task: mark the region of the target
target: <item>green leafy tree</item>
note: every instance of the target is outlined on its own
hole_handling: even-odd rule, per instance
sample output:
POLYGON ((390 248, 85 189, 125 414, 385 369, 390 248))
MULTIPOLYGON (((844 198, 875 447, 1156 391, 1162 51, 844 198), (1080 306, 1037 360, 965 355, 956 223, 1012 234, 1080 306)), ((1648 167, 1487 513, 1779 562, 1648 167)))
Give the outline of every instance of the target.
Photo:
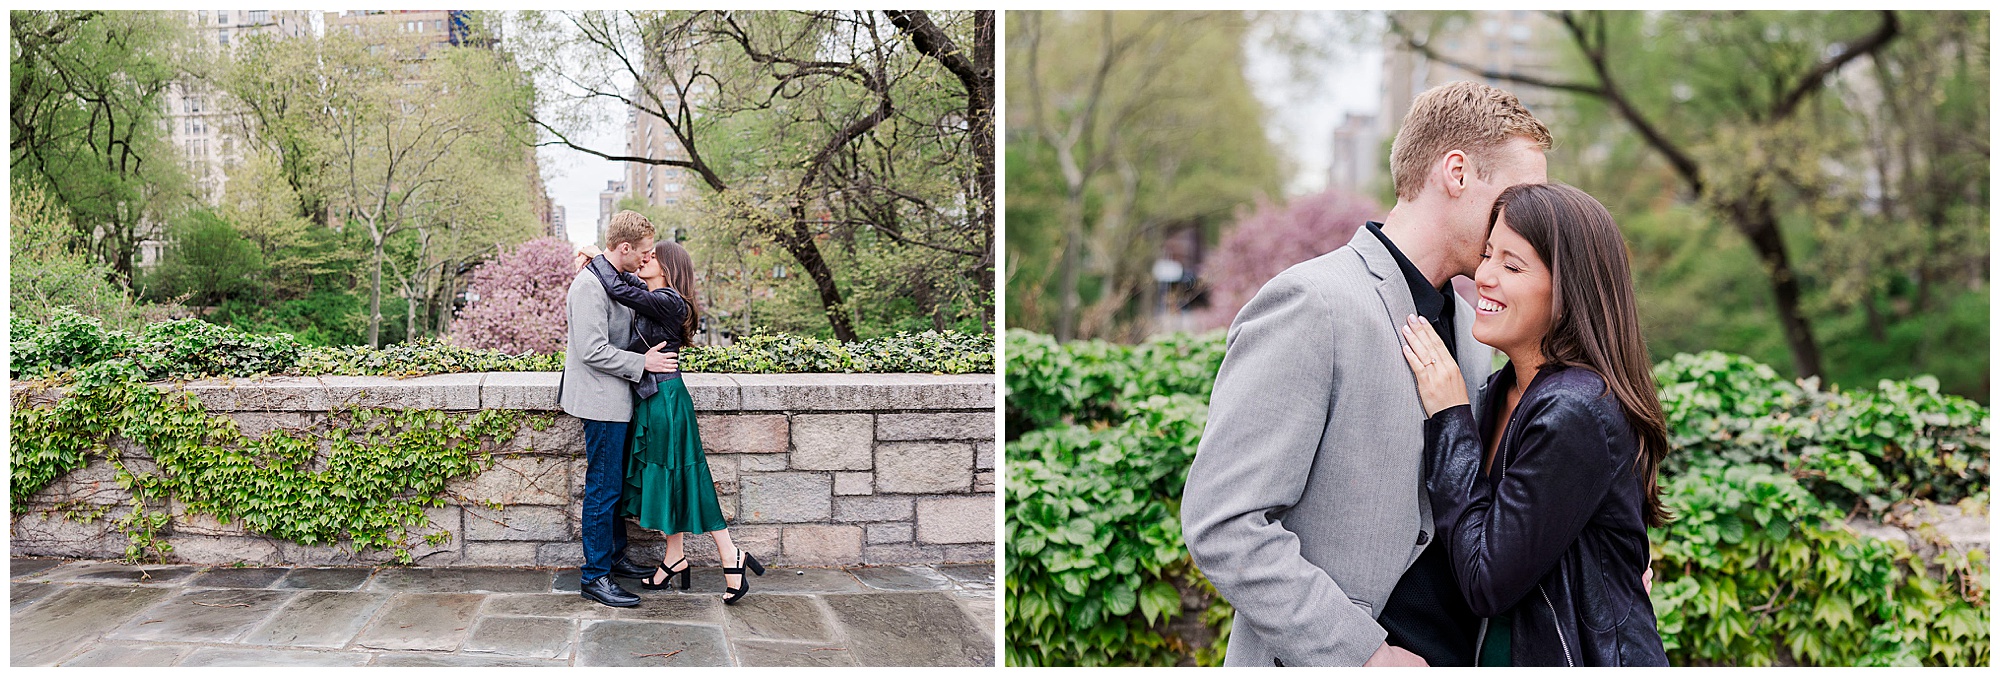
MULTIPOLYGON (((990 128, 992 14, 988 12, 594 12, 526 13, 518 51, 547 91, 572 92, 528 113, 548 141, 616 161, 684 169, 704 190, 696 222, 728 221, 732 232, 750 234, 791 258, 786 278, 796 274, 818 305, 819 326, 844 341, 860 337, 867 308, 896 291, 933 311, 945 306, 988 323, 992 292, 991 146, 974 139, 990 128), (592 122, 583 104, 604 100, 632 108, 645 124, 664 126, 675 148, 635 155, 590 148, 572 140, 576 130, 592 122), (868 261, 873 269, 857 269, 853 261, 868 261)), ((734 258, 747 240, 694 254, 700 259, 734 258)), ((748 269, 737 269, 730 282, 749 282, 748 269)))
POLYGON ((175 219, 168 228, 169 242, 159 267, 151 276, 151 293, 156 296, 184 298, 197 305, 212 305, 228 299, 259 291, 256 281, 266 266, 261 251, 232 225, 207 210, 194 210, 175 219))
POLYGON ((1135 339, 1150 331, 1143 317, 1156 287, 1150 272, 1162 241, 1174 229, 1193 227, 1210 242, 1237 208, 1278 190, 1278 158, 1263 135, 1262 110, 1243 74, 1242 44, 1250 21, 1241 13, 1123 12, 1017 12, 1009 23, 1009 154, 1009 297, 1015 326, 1051 329, 1058 337, 1113 336, 1135 339))
POLYGON ((150 322, 164 320, 173 310, 172 305, 152 305, 135 300, 127 290, 113 281, 111 267, 83 253, 85 245, 69 217, 68 211, 40 187, 16 184, 10 197, 9 309, 14 319, 38 326, 55 320, 60 308, 94 318, 115 329, 134 330, 150 322))
POLYGON ((131 286, 140 241, 187 196, 187 175, 166 137, 165 115, 171 86, 187 77, 196 52, 189 44, 184 22, 167 11, 11 10, 10 171, 15 185, 36 185, 67 211, 86 252, 108 266, 115 281, 131 286))
MULTIPOLYGON (((1945 205, 1984 205, 1985 177, 1950 148, 1984 156, 1984 121, 1986 38, 1984 13, 1934 15, 1894 12, 1551 12, 1560 30, 1573 77, 1494 71, 1447 58, 1430 47, 1426 18, 1391 14, 1398 40, 1428 57, 1485 77, 1572 94, 1584 112, 1604 111, 1622 122, 1650 153, 1648 159, 1675 179, 1674 190, 1735 231, 1755 254, 1796 375, 1817 376, 1827 373, 1812 300, 1812 282, 1826 284, 1836 304, 1871 303, 1898 266, 1881 266, 1881 257, 1905 250, 1882 224, 1905 219, 1935 233, 1965 233, 1973 220, 1945 205), (1825 239, 1843 232, 1860 236, 1830 250, 1850 272, 1812 279, 1821 269, 1806 238, 1825 239), (1948 199, 1916 200, 1938 206, 1926 213, 1892 198, 1877 205, 1882 193, 1910 193, 1919 184, 1948 199), (1916 110, 1901 88, 1932 94, 1933 110, 1916 110), (1926 135, 1952 139, 1944 148, 1920 143, 1926 135), (1892 138, 1899 129, 1913 136, 1906 145, 1892 138), (1803 220, 1810 228, 1786 227, 1803 220)), ((1958 235, 1915 239, 1959 243, 1958 235)))

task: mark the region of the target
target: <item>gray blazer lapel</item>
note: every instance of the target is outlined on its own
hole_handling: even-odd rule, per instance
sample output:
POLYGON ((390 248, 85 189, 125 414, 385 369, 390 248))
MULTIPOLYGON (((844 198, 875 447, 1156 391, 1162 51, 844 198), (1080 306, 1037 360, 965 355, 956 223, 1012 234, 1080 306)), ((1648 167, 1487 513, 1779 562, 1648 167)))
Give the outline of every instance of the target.
MULTIPOLYGON (((1416 312, 1412 295, 1393 256, 1380 240, 1363 230, 1350 243, 1363 260, 1368 269, 1378 280, 1376 289, 1382 300, 1393 327, 1400 328, 1410 315, 1416 312)), ((1414 389, 1414 375, 1410 382, 1414 389)))

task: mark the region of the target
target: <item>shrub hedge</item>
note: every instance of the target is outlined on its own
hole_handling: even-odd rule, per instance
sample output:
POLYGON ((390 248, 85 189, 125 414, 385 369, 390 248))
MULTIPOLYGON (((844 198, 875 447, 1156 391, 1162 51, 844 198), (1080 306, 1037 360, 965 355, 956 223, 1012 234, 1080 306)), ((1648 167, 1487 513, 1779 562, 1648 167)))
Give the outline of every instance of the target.
MULTIPOLYGON (((1938 393, 1934 378, 1884 381, 1872 390, 1843 391, 1784 381, 1767 367, 1741 357, 1712 352, 1674 357, 1655 366, 1674 449, 1662 474, 1663 497, 1677 519, 1651 531, 1657 576, 1652 601, 1673 664, 1987 665, 1990 661, 1986 554, 1952 547, 1913 553, 1904 543, 1860 536, 1845 524, 1847 515, 1880 513, 1898 503, 1953 502, 1980 512, 1988 502, 1989 411, 1973 402, 1938 393)), ((1219 664, 1233 614, 1188 560, 1178 521, 1180 491, 1206 419, 1206 399, 1224 347, 1221 333, 1167 336, 1134 347, 1092 342, 1058 343, 1043 335, 1014 330, 1007 335, 1007 661, 1011 666, 1219 664)))
MULTIPOLYGON (((147 380, 273 375, 362 375, 399 377, 489 371, 561 371, 564 354, 513 354, 465 348, 432 338, 377 348, 362 346, 314 347, 303 345, 288 334, 259 335, 190 318, 150 325, 137 334, 104 328, 99 320, 59 308, 45 324, 17 318, 11 324, 10 374, 15 378, 45 378, 115 358, 132 358, 147 380)), ((753 336, 727 346, 692 346, 680 354, 684 372, 787 373, 847 372, 992 373, 994 365, 994 341, 990 335, 927 332, 880 337, 851 344, 790 336, 753 336)))

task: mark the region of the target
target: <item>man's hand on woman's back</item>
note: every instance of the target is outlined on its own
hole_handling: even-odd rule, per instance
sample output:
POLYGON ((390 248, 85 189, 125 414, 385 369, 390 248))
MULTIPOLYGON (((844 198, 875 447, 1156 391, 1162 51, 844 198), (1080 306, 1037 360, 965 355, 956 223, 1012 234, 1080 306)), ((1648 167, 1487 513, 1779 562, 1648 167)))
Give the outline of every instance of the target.
POLYGON ((665 373, 676 371, 678 366, 677 352, 661 352, 667 342, 661 342, 650 349, 644 354, 646 365, 646 372, 665 373))

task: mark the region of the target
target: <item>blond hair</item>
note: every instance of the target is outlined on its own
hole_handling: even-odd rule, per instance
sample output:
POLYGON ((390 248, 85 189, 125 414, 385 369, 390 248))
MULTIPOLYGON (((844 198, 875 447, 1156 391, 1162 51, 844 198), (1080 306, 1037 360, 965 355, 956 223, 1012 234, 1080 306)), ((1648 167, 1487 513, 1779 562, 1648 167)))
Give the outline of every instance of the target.
POLYGON ((1415 98, 1392 145, 1390 160, 1395 190, 1398 200, 1414 200, 1421 192, 1430 166, 1451 149, 1466 152, 1469 167, 1482 179, 1490 178, 1490 172, 1504 161, 1499 153, 1514 137, 1526 138, 1545 151, 1552 146, 1552 136, 1544 124, 1532 115, 1516 96, 1504 90, 1473 82, 1459 81, 1433 87, 1415 98))
POLYGON ((655 228, 645 216, 632 210, 622 210, 612 216, 607 227, 605 248, 608 250, 616 248, 620 243, 630 243, 636 248, 645 246, 647 240, 653 240, 656 236, 655 228))

